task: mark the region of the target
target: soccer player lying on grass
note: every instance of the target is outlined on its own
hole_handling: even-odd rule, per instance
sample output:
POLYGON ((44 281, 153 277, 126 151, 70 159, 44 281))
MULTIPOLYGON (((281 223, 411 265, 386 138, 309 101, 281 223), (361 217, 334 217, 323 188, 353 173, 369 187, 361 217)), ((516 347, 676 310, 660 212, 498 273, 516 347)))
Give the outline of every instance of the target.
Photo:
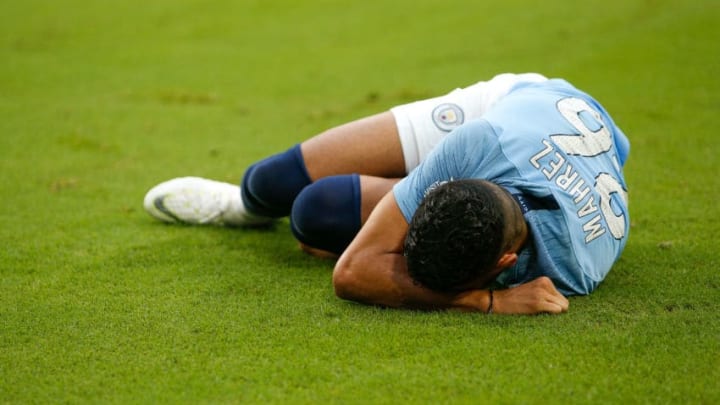
POLYGON ((340 255, 332 276, 338 297, 381 306, 430 309, 453 308, 475 311, 516 314, 561 313, 568 309, 567 295, 591 293, 605 277, 625 246, 629 225, 626 188, 622 170, 629 151, 629 141, 598 102, 565 81, 529 74, 504 74, 439 97, 399 106, 383 113, 333 128, 285 151, 262 160, 247 169, 240 186, 193 177, 178 178, 157 185, 146 194, 144 204, 147 211, 161 221, 236 226, 258 226, 289 215, 292 232, 308 253, 340 255))

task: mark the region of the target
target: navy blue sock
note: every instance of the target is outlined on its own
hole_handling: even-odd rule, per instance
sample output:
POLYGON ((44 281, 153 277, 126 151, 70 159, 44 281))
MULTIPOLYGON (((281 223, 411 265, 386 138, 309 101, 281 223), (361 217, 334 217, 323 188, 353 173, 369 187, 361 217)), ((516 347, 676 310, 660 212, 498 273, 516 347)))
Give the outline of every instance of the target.
POLYGON ((357 174, 326 177, 319 180, 302 190, 294 202, 290 219, 292 232, 299 241, 311 247, 341 254, 353 239, 361 227, 361 207, 360 178, 357 174))
POLYGON ((284 152, 269 157, 256 163, 248 168, 241 182, 241 195, 245 206, 251 214, 271 217, 281 217, 289 215, 293 202, 302 189, 309 184, 311 180, 306 169, 299 144, 284 152))

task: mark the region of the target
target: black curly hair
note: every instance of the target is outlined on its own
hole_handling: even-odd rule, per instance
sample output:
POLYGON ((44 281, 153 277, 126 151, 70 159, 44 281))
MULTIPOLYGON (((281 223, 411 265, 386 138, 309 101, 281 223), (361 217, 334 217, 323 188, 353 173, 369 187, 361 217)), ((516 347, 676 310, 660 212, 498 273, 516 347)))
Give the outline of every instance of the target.
POLYGON ((502 254, 506 222, 502 203, 493 184, 482 180, 467 179, 447 182, 440 185, 426 195, 412 218, 404 246, 404 251, 410 276, 417 282, 430 289, 441 292, 456 291, 464 285, 493 270, 502 254))

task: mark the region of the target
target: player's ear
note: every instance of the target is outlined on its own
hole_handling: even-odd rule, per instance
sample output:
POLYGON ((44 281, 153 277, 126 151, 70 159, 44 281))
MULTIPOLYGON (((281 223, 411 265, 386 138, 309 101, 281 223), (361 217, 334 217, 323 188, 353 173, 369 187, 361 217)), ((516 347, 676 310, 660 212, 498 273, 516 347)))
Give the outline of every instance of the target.
POLYGON ((504 269, 512 266, 516 264, 518 259, 518 257, 516 253, 506 253, 502 255, 498 261, 497 267, 504 269))

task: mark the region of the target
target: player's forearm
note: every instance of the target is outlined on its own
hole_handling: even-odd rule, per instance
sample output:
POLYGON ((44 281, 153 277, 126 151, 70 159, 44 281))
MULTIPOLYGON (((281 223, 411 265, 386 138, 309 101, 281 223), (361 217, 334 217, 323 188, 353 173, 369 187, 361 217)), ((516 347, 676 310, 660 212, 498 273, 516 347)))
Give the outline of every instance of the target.
POLYGON ((337 262, 333 276, 333 282, 336 293, 340 298, 368 304, 402 308, 436 309, 457 308, 467 310, 486 311, 489 303, 487 292, 483 291, 464 292, 459 294, 446 294, 435 292, 415 283, 409 275, 403 251, 403 244, 407 234, 408 224, 395 200, 393 192, 389 192, 379 203, 356 237, 337 262))
POLYGON ((486 311, 489 305, 489 295, 487 291, 468 291, 460 293, 438 293, 423 287, 414 282, 407 272, 405 260, 402 255, 394 253, 388 253, 377 255, 345 255, 338 261, 333 276, 333 281, 336 293, 341 298, 367 304, 401 308, 426 309, 447 309, 452 308, 470 311, 486 311))

